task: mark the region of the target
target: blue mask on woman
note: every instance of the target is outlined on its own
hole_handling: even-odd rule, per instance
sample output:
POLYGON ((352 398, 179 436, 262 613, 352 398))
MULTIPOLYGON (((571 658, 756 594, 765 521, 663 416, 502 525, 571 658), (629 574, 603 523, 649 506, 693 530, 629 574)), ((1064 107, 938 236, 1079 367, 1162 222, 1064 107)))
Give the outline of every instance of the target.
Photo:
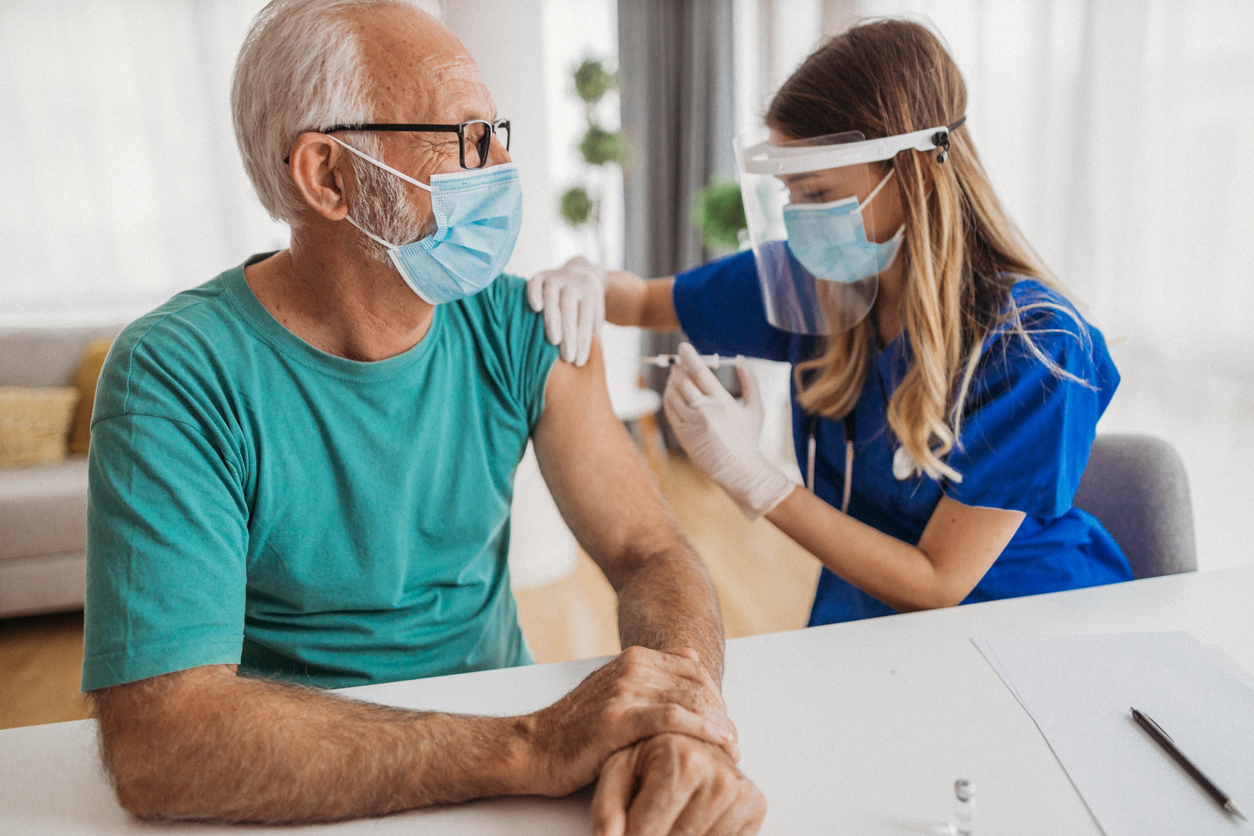
POLYGON ((861 213, 894 174, 891 169, 861 205, 855 196, 824 204, 788 204, 782 210, 789 248, 800 263, 817 278, 848 284, 857 282, 882 272, 894 261, 904 237, 904 225, 887 241, 879 243, 868 241, 861 213))
POLYGON ((430 192, 437 232, 411 244, 397 245, 385 241, 364 229, 349 217, 349 222, 385 248, 399 273, 418 296, 432 305, 447 303, 476 294, 488 286, 502 272, 512 253, 521 227, 522 198, 519 174, 514 163, 432 176, 430 186, 406 175, 332 137, 355 155, 408 182, 430 192))

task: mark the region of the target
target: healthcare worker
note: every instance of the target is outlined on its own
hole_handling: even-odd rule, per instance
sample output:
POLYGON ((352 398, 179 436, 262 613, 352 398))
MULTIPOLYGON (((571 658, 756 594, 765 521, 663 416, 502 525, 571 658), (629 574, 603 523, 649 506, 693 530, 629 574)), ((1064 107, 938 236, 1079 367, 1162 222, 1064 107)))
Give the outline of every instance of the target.
POLYGON ((1071 505, 1095 436, 1095 428, 1120 379, 1100 333, 1082 318, 1006 215, 989 184, 966 126, 966 92, 960 72, 936 36, 915 22, 883 20, 857 26, 830 40, 809 57, 775 95, 764 120, 770 134, 762 141, 737 140, 737 157, 751 249, 668 278, 646 281, 626 272, 606 273, 581 260, 533 278, 529 288, 533 308, 544 309, 549 337, 570 360, 584 360, 603 304, 611 322, 687 333, 664 394, 665 411, 691 460, 730 495, 750 519, 764 515, 824 564, 810 619, 812 625, 1130 580, 1128 560, 1096 519, 1071 505), (754 375, 740 363, 743 402, 731 397, 698 356, 697 351, 787 361, 793 365, 793 432, 805 486, 797 486, 758 451, 763 411, 754 375))

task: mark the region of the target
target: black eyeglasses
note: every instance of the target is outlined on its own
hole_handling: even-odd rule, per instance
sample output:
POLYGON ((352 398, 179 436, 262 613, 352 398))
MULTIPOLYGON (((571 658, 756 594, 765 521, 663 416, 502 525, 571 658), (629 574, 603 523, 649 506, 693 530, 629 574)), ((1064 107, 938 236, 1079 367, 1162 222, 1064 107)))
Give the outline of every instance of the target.
POLYGON ((349 124, 337 125, 319 132, 328 134, 339 131, 396 131, 456 133, 459 141, 459 161, 462 169, 479 169, 487 165, 492 136, 497 134, 507 152, 510 146, 510 120, 500 120, 492 122, 484 120, 470 120, 459 124, 413 124, 401 123, 349 124), (468 165, 468 143, 472 152, 468 165))

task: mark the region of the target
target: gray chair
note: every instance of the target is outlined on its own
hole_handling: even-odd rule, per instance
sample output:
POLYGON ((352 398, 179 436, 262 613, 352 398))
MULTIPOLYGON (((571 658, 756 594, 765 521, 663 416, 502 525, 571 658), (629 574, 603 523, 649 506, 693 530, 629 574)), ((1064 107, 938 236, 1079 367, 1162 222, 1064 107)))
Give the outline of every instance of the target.
POLYGON ((1097 435, 1084 476, 1074 498, 1074 506, 1090 513, 1100 521, 1123 550, 1137 579, 1193 571, 1197 568, 1193 522, 1187 476, 1182 459, 1167 442, 1149 435, 1097 435))

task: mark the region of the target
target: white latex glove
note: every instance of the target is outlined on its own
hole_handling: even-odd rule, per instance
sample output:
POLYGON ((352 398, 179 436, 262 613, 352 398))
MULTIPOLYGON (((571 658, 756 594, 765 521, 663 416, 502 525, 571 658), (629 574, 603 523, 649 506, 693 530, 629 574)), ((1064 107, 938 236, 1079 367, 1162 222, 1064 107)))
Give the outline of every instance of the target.
POLYGON ((672 367, 663 399, 667 417, 693 463, 726 491, 751 521, 773 510, 796 486, 760 452, 759 443, 764 413, 756 378, 739 357, 737 363, 743 394, 743 403, 735 401, 701 359, 693 346, 684 342, 679 348, 680 362, 672 367))
POLYGON ((605 269, 578 255, 558 269, 540 272, 527 281, 527 294, 530 307, 538 313, 543 309, 546 337, 550 343, 560 346, 562 359, 581 367, 586 363, 590 353, 593 337, 598 332, 605 317, 605 269))

